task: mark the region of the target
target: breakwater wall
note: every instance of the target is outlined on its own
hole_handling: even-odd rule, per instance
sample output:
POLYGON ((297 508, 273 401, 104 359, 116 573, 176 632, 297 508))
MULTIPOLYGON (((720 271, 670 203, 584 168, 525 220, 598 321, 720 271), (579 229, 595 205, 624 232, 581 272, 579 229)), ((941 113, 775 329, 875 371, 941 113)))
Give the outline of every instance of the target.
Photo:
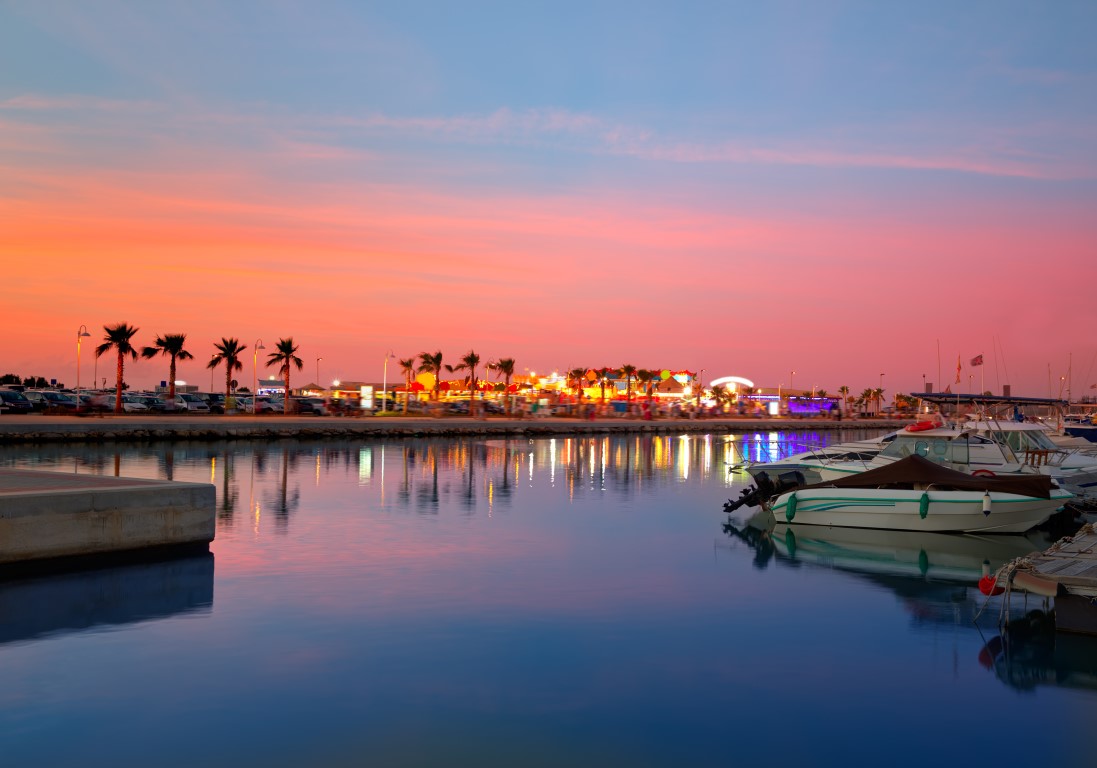
POLYGON ((676 419, 652 420, 607 418, 593 421, 568 418, 519 419, 491 418, 487 419, 414 417, 406 418, 369 417, 359 418, 259 416, 170 416, 158 417, 114 416, 101 417, 0 416, 0 445, 48 443, 90 443, 164 441, 399 438, 442 437, 522 436, 532 437, 617 434, 628 433, 735 433, 763 431, 866 429, 895 429, 909 422, 904 420, 758 419, 676 419))

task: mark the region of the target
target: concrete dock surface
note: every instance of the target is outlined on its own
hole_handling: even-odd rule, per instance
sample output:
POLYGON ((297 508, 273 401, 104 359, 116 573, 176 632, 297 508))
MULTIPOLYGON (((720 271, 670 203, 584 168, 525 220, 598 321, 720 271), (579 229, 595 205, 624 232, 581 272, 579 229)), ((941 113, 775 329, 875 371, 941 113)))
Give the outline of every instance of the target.
POLYGON ((0 566, 43 560, 121 553, 145 549, 200 545, 212 542, 215 532, 215 489, 213 485, 132 478, 94 476, 20 469, 0 468, 0 566))

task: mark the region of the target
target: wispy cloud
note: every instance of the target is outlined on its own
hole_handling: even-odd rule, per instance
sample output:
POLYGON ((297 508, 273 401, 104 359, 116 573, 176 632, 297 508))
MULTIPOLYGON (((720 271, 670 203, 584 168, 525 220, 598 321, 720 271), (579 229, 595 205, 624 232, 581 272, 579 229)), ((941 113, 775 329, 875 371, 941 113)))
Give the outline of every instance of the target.
MULTIPOLYGON (((369 141, 395 138, 443 145, 457 143, 531 148, 574 154, 616 156, 673 164, 738 164, 952 172, 990 176, 1041 179, 1084 179, 1097 177, 1092 140, 1072 129, 1045 122, 1030 126, 983 127, 957 124, 952 132, 939 127, 916 132, 908 126, 859 127, 855 137, 803 136, 785 141, 747 134, 685 140, 648 126, 631 124, 589 113, 553 108, 517 110, 504 108, 481 114, 406 116, 378 113, 360 115, 296 114, 258 105, 233 111, 182 109, 170 104, 144 100, 131 101, 72 95, 55 96, 24 94, 0 101, 0 111, 11 118, 0 124, 0 143, 19 128, 20 116, 79 112, 87 119, 83 130, 174 136, 176 141, 195 141, 192 131, 201 130, 204 141, 241 142, 252 152, 278 151, 303 160, 343 160, 379 158, 382 152, 369 149, 369 141), (1057 135, 1068 138, 1073 151, 1069 158, 1055 154, 1057 135)), ((78 140, 80 128, 68 123, 52 127, 78 140)))

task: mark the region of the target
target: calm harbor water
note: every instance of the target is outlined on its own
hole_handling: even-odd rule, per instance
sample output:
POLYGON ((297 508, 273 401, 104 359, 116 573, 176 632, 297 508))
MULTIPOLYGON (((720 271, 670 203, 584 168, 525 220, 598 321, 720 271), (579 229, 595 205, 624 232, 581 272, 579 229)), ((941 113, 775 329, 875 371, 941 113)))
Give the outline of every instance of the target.
POLYGON ((993 763, 1093 766, 1097 752, 1085 739, 1097 710, 1097 644, 1048 632, 1042 601, 1015 602, 1011 632, 999 631, 997 601, 973 624, 983 600, 975 587, 981 569, 1043 546, 1054 536, 937 537, 789 529, 721 511, 750 478, 727 467, 740 456, 794 452, 803 445, 865 435, 791 432, 740 435, 555 439, 150 444, 145 446, 52 446, 0 450, 0 465, 207 482, 217 486, 217 538, 207 556, 0 582, 0 754, 5 765, 157 766, 442 765, 909 765, 993 763))

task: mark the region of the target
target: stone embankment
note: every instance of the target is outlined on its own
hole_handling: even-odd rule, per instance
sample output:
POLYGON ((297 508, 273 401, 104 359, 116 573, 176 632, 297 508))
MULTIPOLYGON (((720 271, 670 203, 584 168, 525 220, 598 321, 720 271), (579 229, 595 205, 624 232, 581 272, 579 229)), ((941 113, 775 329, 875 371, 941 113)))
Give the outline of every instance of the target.
POLYGON ((51 443, 305 439, 336 439, 485 436, 562 436, 628 433, 735 433, 761 431, 864 429, 894 429, 908 422, 904 420, 765 419, 749 418, 666 419, 652 420, 608 418, 593 421, 556 417, 533 419, 429 417, 401 417, 225 416, 140 416, 128 415, 97 417, 47 416, 4 416, 0 416, 0 445, 51 443))

